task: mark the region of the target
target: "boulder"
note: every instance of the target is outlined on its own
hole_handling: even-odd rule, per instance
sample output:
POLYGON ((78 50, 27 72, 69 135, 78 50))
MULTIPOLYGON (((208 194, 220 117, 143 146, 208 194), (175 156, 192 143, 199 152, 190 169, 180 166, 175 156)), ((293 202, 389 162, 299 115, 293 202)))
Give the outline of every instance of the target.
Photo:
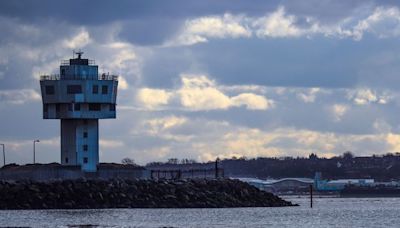
POLYGON ((282 199, 270 193, 261 191, 254 187, 240 181, 227 179, 215 180, 202 179, 167 181, 112 179, 114 180, 86 179, 83 178, 74 180, 57 180, 49 182, 34 182, 30 181, 18 182, 12 182, 0 181, 0 209, 60 209, 64 208, 68 209, 79 208, 213 208, 236 207, 262 207, 293 206, 293 204, 282 199))

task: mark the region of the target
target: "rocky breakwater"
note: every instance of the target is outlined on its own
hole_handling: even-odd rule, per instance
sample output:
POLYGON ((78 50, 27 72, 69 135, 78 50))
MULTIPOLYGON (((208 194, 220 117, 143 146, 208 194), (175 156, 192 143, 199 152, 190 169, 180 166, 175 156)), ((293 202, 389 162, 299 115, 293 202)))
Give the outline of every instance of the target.
POLYGON ((0 209, 58 209, 103 208, 209 208, 232 207, 268 207, 293 206, 293 204, 282 199, 270 193, 261 191, 254 187, 242 182, 235 180, 190 180, 168 181, 136 180, 123 180, 119 179, 109 180, 93 180, 80 179, 76 180, 68 180, 45 182, 33 182, 29 181, 9 182, 0 182, 0 209))

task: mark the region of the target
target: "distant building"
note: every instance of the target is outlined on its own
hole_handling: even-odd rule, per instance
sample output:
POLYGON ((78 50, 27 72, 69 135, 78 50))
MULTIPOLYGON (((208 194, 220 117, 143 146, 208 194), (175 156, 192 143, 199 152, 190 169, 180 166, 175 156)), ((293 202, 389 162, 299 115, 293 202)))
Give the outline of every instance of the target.
POLYGON ((118 80, 117 76, 105 74, 98 75, 98 66, 91 60, 81 58, 83 52, 76 52, 73 59, 67 60, 62 62, 59 75, 45 75, 41 76, 40 81, 43 105, 43 119, 61 119, 61 165, 79 165, 83 171, 90 172, 96 172, 99 161, 99 119, 112 118, 116 118, 116 103, 118 80))
MULTIPOLYGON (((308 178, 289 178, 275 179, 263 180, 256 178, 235 178, 240 180, 256 187, 262 190, 275 193, 282 194, 304 193, 309 191, 309 186, 313 184, 313 188, 317 191, 326 192, 338 192, 342 190, 347 186, 375 186, 376 184, 373 179, 349 179, 327 180, 323 180, 320 172, 316 172, 314 179, 308 178)), ((385 183, 386 186, 389 183, 385 183)))
POLYGON ((322 175, 320 172, 316 172, 314 180, 314 185, 317 191, 340 191, 344 189, 346 185, 363 186, 371 186, 375 184, 374 179, 347 179, 329 180, 324 180, 322 179, 322 175))
POLYGON ((236 178, 241 181, 245 182, 256 187, 261 190, 269 192, 278 193, 290 193, 288 194, 307 192, 309 191, 309 186, 314 184, 312 183, 314 183, 313 179, 307 178, 287 178, 279 179, 261 180, 257 178, 236 178))

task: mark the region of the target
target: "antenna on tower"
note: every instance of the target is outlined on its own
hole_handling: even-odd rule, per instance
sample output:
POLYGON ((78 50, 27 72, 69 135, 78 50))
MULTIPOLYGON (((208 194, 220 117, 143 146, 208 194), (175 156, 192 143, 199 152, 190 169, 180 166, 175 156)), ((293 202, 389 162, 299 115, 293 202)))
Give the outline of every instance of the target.
POLYGON ((79 49, 79 51, 75 51, 74 49, 73 53, 73 57, 75 57, 75 54, 79 56, 76 58, 81 59, 81 57, 84 52, 80 50, 82 49, 79 49))

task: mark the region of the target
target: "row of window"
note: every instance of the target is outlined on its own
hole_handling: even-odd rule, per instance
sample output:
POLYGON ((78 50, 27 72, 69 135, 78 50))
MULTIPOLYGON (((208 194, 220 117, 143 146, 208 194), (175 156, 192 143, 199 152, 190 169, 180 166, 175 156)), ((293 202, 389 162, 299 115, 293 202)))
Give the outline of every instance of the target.
MULTIPOLYGON (((67 94, 81 94, 82 92, 82 86, 80 85, 67 85, 67 94)), ((55 90, 54 86, 50 85, 49 86, 45 86, 45 89, 46 95, 53 95, 55 94, 55 90)), ((106 85, 102 85, 101 88, 101 93, 104 94, 108 94, 108 86, 106 85)), ((92 88, 92 93, 94 94, 98 94, 99 92, 99 86, 97 85, 93 85, 92 88)))
MULTIPOLYGON (((86 144, 82 146, 83 150, 84 151, 88 151, 88 144, 87 146, 86 144)), ((84 157, 83 159, 83 163, 86 164, 88 163, 88 157, 84 157)), ((88 132, 83 132, 83 138, 88 138, 88 132)), ((69 161, 68 157, 65 158, 65 163, 68 163, 69 161)))
MULTIPOLYGON (((94 94, 98 94, 98 85, 93 85, 92 89, 92 93, 94 94)), ((108 87, 107 85, 103 85, 102 88, 102 94, 107 94, 108 92, 108 87)))
MULTIPOLYGON (((81 104, 79 103, 68 103, 67 105, 68 111, 80 111, 81 109, 81 104)), ((88 106, 88 110, 91 111, 101 111, 101 104, 99 103, 89 103, 88 106)), ((109 111, 115 111, 116 109, 116 105, 114 104, 110 104, 109 109, 109 111)), ((60 112, 61 106, 63 104, 57 104, 55 105, 56 109, 56 112, 60 112)), ((43 109, 44 112, 48 112, 48 104, 44 104, 43 109)))
MULTIPOLYGON (((84 157, 83 159, 83 163, 86 164, 88 163, 88 157, 84 157)), ((65 163, 68 164, 69 160, 67 156, 65 159, 65 163)))

